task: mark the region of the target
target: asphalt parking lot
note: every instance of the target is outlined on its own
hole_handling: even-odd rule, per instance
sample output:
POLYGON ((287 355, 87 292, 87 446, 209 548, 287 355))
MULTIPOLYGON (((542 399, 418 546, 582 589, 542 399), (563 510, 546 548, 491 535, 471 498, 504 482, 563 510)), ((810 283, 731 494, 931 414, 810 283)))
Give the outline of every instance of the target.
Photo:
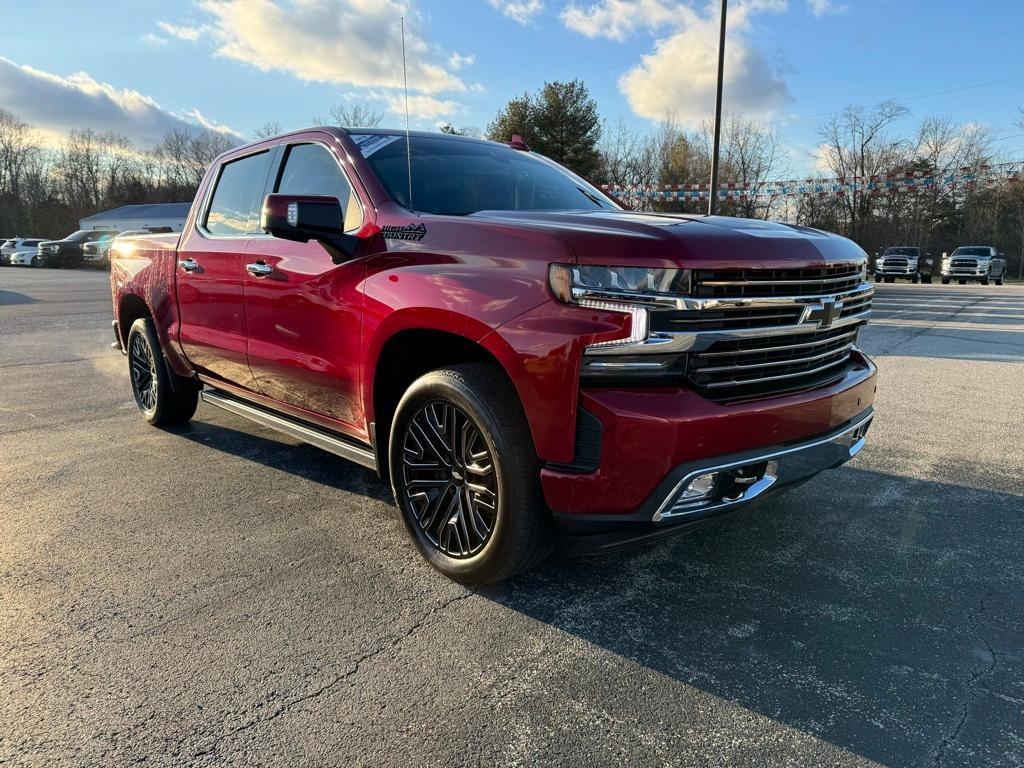
POLYGON ((600 558, 554 560, 514 582, 476 592, 452 584, 420 562, 393 511, 386 486, 369 472, 203 404, 190 427, 165 433, 145 425, 132 402, 124 359, 111 349, 108 276, 97 272, 1 269, 0 288, 0 765, 539 766, 783 765, 1022 766, 1024 756, 1024 286, 879 285, 875 319, 861 340, 881 368, 877 416, 867 447, 854 463, 823 475, 760 511, 655 546, 600 558))

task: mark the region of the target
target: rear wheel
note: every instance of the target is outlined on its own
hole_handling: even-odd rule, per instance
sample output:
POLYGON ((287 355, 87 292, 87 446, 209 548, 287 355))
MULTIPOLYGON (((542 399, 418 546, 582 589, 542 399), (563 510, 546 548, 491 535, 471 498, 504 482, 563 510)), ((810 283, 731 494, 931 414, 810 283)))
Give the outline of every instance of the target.
POLYGON ((33 256, 31 259, 30 266, 33 267, 38 267, 39 265, 39 261, 37 256, 33 256))
POLYGON ((1002 286, 1004 283, 1004 278, 1001 276, 995 280, 995 284, 998 286, 1002 286))
POLYGON ((130 376, 134 398, 140 410, 147 421, 155 426, 171 426, 186 422, 194 415, 198 401, 199 387, 191 381, 175 375, 169 371, 163 358, 152 321, 147 318, 140 318, 134 322, 129 332, 127 345, 130 376))
POLYGON ((941 280, 941 284, 946 285, 950 284, 950 279, 948 278, 942 278, 941 280))
POLYGON ((503 580, 537 564, 550 552, 553 542, 552 522, 539 488, 539 462, 515 391, 495 367, 468 363, 428 373, 414 382, 400 401, 393 421, 389 449, 391 483, 405 524, 423 557, 446 576, 463 583, 482 584, 503 580))

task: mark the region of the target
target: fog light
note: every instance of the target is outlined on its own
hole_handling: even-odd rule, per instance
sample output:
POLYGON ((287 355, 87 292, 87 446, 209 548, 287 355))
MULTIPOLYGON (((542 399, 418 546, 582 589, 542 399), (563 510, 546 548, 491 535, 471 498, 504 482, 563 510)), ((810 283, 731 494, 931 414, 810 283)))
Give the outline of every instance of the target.
POLYGON ((699 475, 691 481, 677 499, 677 503, 681 502, 685 503, 705 499, 711 497, 714 492, 719 473, 717 472, 711 472, 699 475))

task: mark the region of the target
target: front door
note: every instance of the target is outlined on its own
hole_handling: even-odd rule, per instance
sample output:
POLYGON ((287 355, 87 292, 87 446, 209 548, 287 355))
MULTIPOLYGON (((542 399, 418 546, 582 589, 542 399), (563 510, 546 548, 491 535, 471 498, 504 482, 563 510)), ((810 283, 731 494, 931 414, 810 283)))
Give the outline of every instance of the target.
POLYGON ((213 191, 193 227, 182 236, 176 267, 176 281, 180 322, 179 337, 184 352, 197 371, 248 389, 256 389, 247 359, 243 283, 245 253, 259 222, 259 211, 274 150, 265 150, 223 164, 218 174, 213 191))
MULTIPOLYGON (((274 238, 253 238, 246 253, 245 298, 248 333, 248 362, 262 394, 315 416, 330 419, 338 428, 361 440, 367 438, 360 391, 360 341, 362 298, 359 287, 365 276, 365 259, 357 257, 336 264, 328 250, 319 242, 297 243, 274 238)), ((284 194, 330 195, 339 199, 345 216, 345 230, 352 233, 362 226, 363 214, 361 203, 332 150, 326 144, 311 140, 286 146, 272 191, 284 194)))

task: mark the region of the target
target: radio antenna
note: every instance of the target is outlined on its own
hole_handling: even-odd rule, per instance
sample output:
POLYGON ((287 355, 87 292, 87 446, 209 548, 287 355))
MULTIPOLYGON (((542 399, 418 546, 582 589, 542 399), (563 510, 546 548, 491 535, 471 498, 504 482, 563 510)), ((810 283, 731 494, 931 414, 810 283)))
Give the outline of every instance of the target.
POLYGON ((411 144, 410 132, 408 90, 406 55, 405 35, 404 26, 404 15, 401 19, 402 51, 404 96, 405 106, 405 119, 407 158, 408 181, 408 208, 413 211, 413 192, 412 177, 411 144))

